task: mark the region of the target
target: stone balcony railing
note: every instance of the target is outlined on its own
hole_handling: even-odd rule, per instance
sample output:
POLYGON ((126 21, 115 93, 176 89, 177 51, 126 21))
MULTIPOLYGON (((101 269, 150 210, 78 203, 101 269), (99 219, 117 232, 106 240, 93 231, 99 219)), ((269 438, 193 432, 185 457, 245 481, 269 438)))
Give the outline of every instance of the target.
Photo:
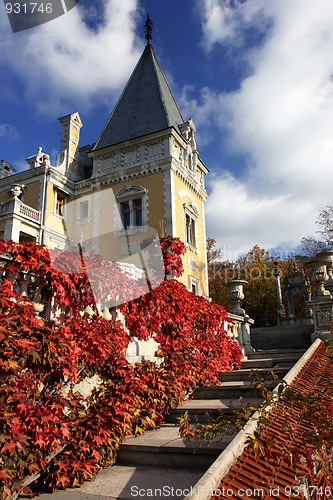
POLYGON ((16 215, 20 217, 24 218, 37 223, 40 223, 41 218, 41 214, 39 210, 34 209, 30 206, 26 205, 17 198, 13 198, 7 202, 0 204, 0 216, 11 215, 16 215))

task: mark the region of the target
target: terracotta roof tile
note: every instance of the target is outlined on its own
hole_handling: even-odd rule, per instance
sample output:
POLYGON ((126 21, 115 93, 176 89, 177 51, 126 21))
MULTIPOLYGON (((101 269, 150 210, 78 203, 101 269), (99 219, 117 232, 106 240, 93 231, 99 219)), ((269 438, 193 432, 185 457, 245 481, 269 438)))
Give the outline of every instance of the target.
MULTIPOLYGON (((265 500, 277 498, 299 499, 306 498, 298 487, 296 476, 306 475, 307 469, 300 464, 293 468, 286 454, 287 447, 296 447, 302 444, 306 435, 315 432, 315 425, 310 421, 302 420, 301 407, 298 403, 293 405, 286 398, 282 398, 269 414, 267 423, 263 425, 263 439, 273 437, 274 443, 271 449, 273 453, 271 458, 260 456, 256 462, 252 449, 248 446, 223 479, 215 495, 210 499, 228 499, 247 500, 260 499, 265 500), (285 428, 286 421, 293 427, 294 434, 289 435, 285 428)), ((322 341, 291 384, 291 388, 304 396, 320 392, 324 387, 320 375, 324 375, 333 381, 333 361, 325 347, 322 341)), ((333 498, 333 484, 329 496, 322 495, 319 499, 333 498)), ((329 394, 333 396, 333 387, 329 394)))

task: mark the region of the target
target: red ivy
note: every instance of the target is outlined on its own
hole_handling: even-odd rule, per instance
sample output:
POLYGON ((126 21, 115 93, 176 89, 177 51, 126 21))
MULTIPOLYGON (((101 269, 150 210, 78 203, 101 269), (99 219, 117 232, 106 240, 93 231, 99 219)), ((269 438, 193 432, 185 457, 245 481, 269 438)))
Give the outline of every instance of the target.
MULTIPOLYGON (((0 284, 0 492, 2 500, 21 488, 20 480, 42 469, 44 484, 53 488, 72 486, 79 486, 85 479, 93 477, 102 467, 113 463, 120 442, 127 434, 140 433, 161 423, 165 412, 179 404, 187 393, 200 383, 213 383, 217 381, 217 374, 240 364, 241 350, 227 335, 222 326, 226 313, 223 308, 187 291, 185 286, 174 280, 166 280, 154 290, 138 299, 130 300, 142 290, 140 281, 134 282, 115 265, 94 254, 87 258, 83 270, 77 256, 64 251, 57 263, 57 271, 52 267, 48 249, 34 244, 0 241, 0 253, 4 258, 3 273, 11 272, 13 277, 20 278, 23 273, 30 273, 62 309, 61 319, 44 320, 37 316, 30 301, 16 293, 10 280, 4 279, 0 284), (145 340, 153 335, 160 344, 159 354, 164 359, 161 365, 146 361, 133 366, 126 361, 126 351, 132 335, 145 340), (83 308, 101 300, 111 299, 117 294, 130 301, 120 307, 125 316, 126 328, 119 322, 103 320, 97 313, 90 320, 82 315, 83 308), (93 374, 99 376, 100 386, 85 400, 76 390, 76 384, 93 374), (93 297, 90 282, 95 293, 93 297)), ((179 276, 182 270, 181 257, 186 250, 180 240, 169 237, 161 240, 166 275, 179 276)))

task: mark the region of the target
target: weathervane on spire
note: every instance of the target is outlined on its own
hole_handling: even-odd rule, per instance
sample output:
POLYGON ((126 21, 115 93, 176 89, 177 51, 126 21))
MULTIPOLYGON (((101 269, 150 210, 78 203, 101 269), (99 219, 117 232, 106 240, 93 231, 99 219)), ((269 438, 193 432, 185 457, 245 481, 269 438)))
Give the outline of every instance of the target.
POLYGON ((144 26, 145 30, 145 37, 147 41, 147 43, 149 46, 152 39, 152 32, 154 24, 150 18, 149 13, 148 13, 146 21, 144 26))

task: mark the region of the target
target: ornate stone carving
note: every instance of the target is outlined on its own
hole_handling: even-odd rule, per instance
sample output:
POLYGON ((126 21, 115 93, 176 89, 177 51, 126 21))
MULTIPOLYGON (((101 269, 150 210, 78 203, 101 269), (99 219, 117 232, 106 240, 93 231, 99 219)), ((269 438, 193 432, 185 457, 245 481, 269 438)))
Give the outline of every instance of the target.
POLYGON ((17 199, 23 192, 25 186, 22 184, 13 184, 10 191, 12 195, 13 198, 17 199))

